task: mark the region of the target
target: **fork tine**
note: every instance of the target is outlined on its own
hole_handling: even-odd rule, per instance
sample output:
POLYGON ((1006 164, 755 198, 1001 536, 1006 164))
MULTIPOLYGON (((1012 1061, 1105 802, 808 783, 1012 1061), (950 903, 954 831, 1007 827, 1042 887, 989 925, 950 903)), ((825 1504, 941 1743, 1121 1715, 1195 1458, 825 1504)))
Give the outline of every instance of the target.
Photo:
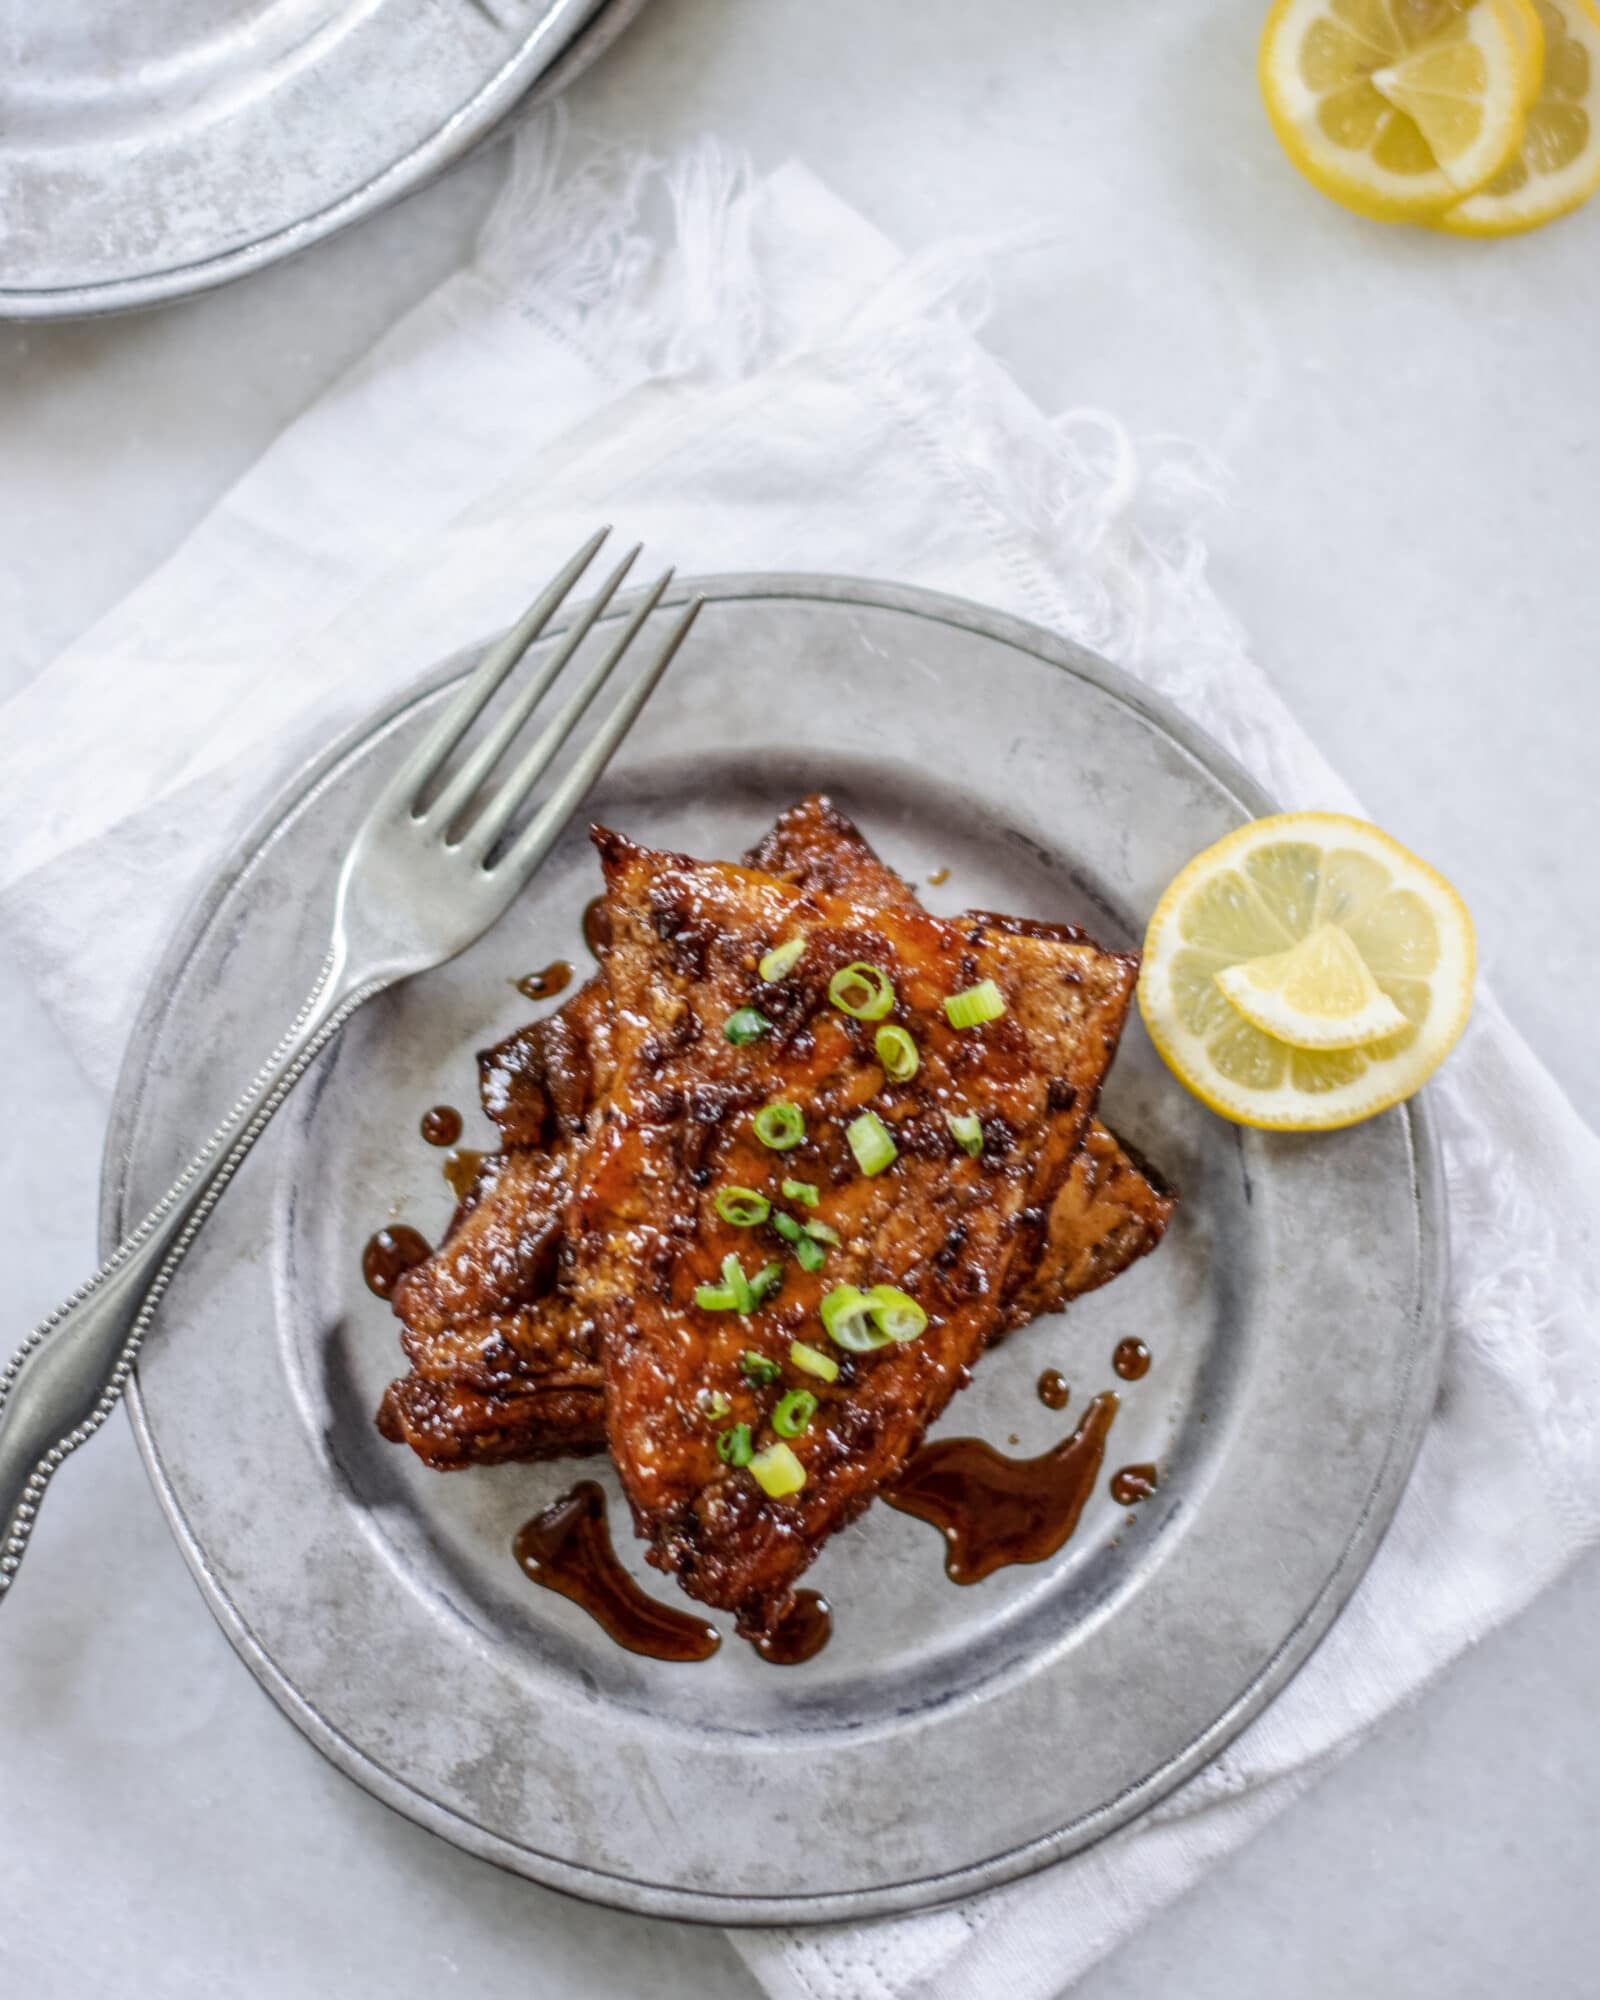
POLYGON ((550 661, 534 676, 487 738, 476 749, 428 809, 427 817, 445 830, 447 840, 455 822, 566 667, 626 577, 643 546, 637 543, 610 575, 598 593, 580 613, 550 661))
POLYGON ((689 604, 666 639, 656 659, 640 675, 593 738, 565 780, 514 843, 494 872, 511 869, 521 885, 540 865, 573 814, 606 767, 674 658, 705 602, 698 597, 689 604))
POLYGON ((610 677, 671 582, 673 573, 670 568, 652 585, 600 662, 580 685, 501 784, 463 838, 461 845, 480 860, 484 860, 610 677))
POLYGON ((414 809, 417 796, 445 761, 519 659, 544 628, 610 533, 609 525, 599 530, 567 563, 513 627, 491 647, 448 706, 443 716, 406 760, 391 782, 387 797, 403 801, 408 810, 414 809))

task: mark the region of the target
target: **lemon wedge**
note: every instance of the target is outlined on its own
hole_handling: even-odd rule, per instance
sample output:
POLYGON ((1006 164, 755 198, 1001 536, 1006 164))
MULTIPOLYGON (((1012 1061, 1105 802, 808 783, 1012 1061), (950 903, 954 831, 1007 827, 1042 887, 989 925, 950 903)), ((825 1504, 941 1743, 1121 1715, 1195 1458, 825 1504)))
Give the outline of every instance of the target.
POLYGON ((1514 159, 1522 140, 1526 106, 1538 87, 1538 25, 1527 20, 1527 0, 1275 0, 1263 31, 1258 67, 1262 96, 1275 132, 1292 161, 1321 191, 1360 213, 1383 220, 1422 220, 1438 215, 1490 180, 1514 159))
POLYGON ((1148 928, 1138 991, 1141 1011, 1156 1047, 1179 1079, 1216 1112, 1238 1123, 1278 1130, 1328 1130, 1358 1122, 1413 1094, 1455 1045, 1470 1012, 1475 950, 1472 922, 1458 894, 1442 876, 1376 827, 1344 815, 1300 812, 1248 822, 1191 861, 1163 894, 1148 928))
POLYGON ((1532 0, 1542 24, 1543 56, 1538 94, 1528 113, 1522 145, 1513 160, 1484 187, 1436 219, 1439 228, 1461 235, 1498 236, 1522 232, 1571 212, 1600 187, 1600 14, 1589 0, 1532 0))
POLYGON ((1382 990, 1348 934, 1335 923, 1320 923, 1289 949, 1223 967, 1214 975, 1219 988, 1245 1020, 1280 1041, 1302 1049, 1348 1049, 1373 1043, 1407 1028, 1407 1016, 1382 990))

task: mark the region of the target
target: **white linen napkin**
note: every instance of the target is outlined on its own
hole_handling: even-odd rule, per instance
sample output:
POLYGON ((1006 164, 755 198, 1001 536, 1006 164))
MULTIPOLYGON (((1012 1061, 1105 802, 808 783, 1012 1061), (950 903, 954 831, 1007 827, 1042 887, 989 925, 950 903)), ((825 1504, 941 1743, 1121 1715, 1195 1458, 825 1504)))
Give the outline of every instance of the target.
MULTIPOLYGON (((1198 527, 1208 484, 1202 459, 1176 445, 1143 455, 1107 415, 1040 413, 976 341, 983 287, 972 255, 906 259, 800 167, 756 181, 707 142, 666 165, 609 155, 563 170, 561 121, 549 115, 520 134, 505 194, 473 258, 286 431, 169 562, 0 711, 0 937, 30 969, 92 1077, 108 1087, 147 973, 168 931, 264 788, 387 691, 511 617, 527 590, 605 517, 684 569, 831 569, 930 584, 1034 618, 1105 653, 1188 710, 1288 805, 1352 809, 1355 802, 1288 714, 1209 588, 1198 527)), ((1088 1853, 954 1909, 866 1925, 734 1936, 769 1992, 793 2000, 1037 2000, 1056 1992, 1279 1809, 1379 1716, 1540 1591, 1600 1531, 1599 1144, 1484 993, 1472 1027, 1430 1093, 1443 1137, 1452 1207, 1449 1350, 1440 1400, 1395 1524, 1344 1615, 1293 1683, 1212 1766, 1133 1827, 1088 1853)))

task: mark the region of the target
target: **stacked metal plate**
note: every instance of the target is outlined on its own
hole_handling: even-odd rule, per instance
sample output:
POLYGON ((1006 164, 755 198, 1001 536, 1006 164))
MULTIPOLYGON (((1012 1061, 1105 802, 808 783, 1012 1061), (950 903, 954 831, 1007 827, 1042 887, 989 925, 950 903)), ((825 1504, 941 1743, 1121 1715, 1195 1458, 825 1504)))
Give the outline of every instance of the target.
POLYGON ((143 306, 228 281, 309 245, 413 188, 462 155, 514 107, 560 88, 620 32, 645 0, 139 0, 0 0, 0 318, 60 318, 143 306))

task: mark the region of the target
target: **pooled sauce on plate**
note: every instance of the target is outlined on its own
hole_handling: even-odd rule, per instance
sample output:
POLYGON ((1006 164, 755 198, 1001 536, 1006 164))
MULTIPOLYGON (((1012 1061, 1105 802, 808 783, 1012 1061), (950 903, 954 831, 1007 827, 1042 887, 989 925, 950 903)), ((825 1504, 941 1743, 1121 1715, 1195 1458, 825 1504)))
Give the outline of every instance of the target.
POLYGON ((369 1290, 380 1298, 388 1299, 401 1276, 431 1255, 431 1247, 417 1231, 404 1224, 378 1230, 368 1241, 363 1250, 362 1265, 363 1276, 369 1290))
POLYGON ((582 933, 587 947, 596 958, 601 957, 611 942, 610 917, 605 905, 605 899, 602 895, 594 898, 585 906, 582 915, 582 933))
POLYGON ((1055 1554, 1072 1535, 1101 1469, 1107 1434, 1118 1409, 1118 1396, 1107 1391, 1093 1398, 1074 1433, 1047 1452, 1033 1459, 1011 1459, 976 1437, 939 1440, 919 1450, 894 1486, 881 1495, 890 1506, 937 1526, 946 1539, 946 1574, 957 1584, 976 1583, 1006 1565, 1039 1562, 1055 1554))
POLYGON ((1054 1369, 1047 1369, 1040 1374, 1037 1384, 1037 1393, 1040 1401, 1053 1411, 1060 1411, 1066 1407, 1070 1396, 1070 1386, 1062 1373, 1054 1369))
POLYGON ((485 1155, 479 1151, 459 1147, 448 1154, 442 1164, 443 1175, 458 1200, 464 1200, 476 1185, 485 1155))
POLYGON ((461 1135, 463 1124, 461 1113, 452 1106, 439 1105, 431 1108, 424 1114, 420 1126, 421 1136, 431 1145, 441 1147, 454 1145, 461 1135))
POLYGON ((826 1598, 814 1590, 802 1589, 796 1591, 785 1616, 772 1631, 753 1640, 754 1648, 763 1660, 776 1665, 798 1665, 816 1656, 828 1642, 833 1630, 831 1608, 826 1598))
POLYGON ((1156 1490, 1158 1482, 1157 1469, 1152 1462, 1124 1467, 1113 1475, 1109 1488, 1112 1499, 1119 1505, 1131 1506, 1151 1496, 1156 1490))
POLYGON ((642 1591, 617 1558, 608 1532, 605 1492, 597 1482, 586 1479, 522 1527, 512 1545, 517 1562, 529 1579, 569 1599, 594 1618, 617 1644, 636 1654, 671 1662, 695 1662, 711 1657, 721 1643, 717 1630, 700 1618, 660 1603, 642 1591))
POLYGON ((514 982, 517 991, 529 1000, 538 1000, 559 994, 571 981, 573 969, 567 960, 556 960, 542 970, 528 974, 514 982))
POLYGON ((1145 1375, 1151 1364, 1150 1351, 1143 1341, 1130 1336, 1121 1341, 1115 1350, 1112 1364, 1115 1373, 1123 1380, 1138 1380, 1145 1375))

